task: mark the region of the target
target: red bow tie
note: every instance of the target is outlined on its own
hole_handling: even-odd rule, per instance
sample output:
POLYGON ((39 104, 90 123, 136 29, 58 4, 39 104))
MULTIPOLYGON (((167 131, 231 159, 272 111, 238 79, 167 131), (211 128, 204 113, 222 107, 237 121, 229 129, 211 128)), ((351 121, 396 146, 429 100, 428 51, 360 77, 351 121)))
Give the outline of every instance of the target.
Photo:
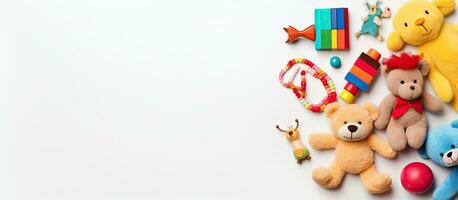
POLYGON ((399 97, 397 97, 396 100, 395 105, 393 109, 392 116, 396 119, 402 116, 411 108, 413 109, 420 114, 422 113, 423 109, 421 98, 418 98, 414 100, 410 101, 405 100, 399 97))

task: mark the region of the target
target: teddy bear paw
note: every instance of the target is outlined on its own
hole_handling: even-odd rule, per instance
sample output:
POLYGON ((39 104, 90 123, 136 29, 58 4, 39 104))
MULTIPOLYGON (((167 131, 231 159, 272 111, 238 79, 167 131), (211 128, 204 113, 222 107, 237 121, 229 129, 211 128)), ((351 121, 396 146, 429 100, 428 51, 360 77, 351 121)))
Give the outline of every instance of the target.
POLYGON ((395 150, 391 150, 387 153, 386 157, 388 158, 392 158, 396 157, 397 153, 395 150))
POLYGON ((415 149, 419 149, 423 144, 425 140, 426 134, 426 128, 424 127, 418 126, 416 127, 409 127, 406 132, 407 138, 407 139, 409 146, 415 149))
POLYGON ((378 119, 374 121, 374 127, 377 129, 382 130, 380 129, 385 129, 387 126, 389 122, 389 120, 388 119, 384 119, 378 118, 378 119))
POLYGON ((419 149, 423 144, 424 142, 424 138, 423 140, 417 139, 413 139, 408 141, 409 142, 409 146, 415 149, 419 149))
POLYGON ((364 182, 364 185, 367 191, 371 193, 382 193, 388 191, 391 187, 391 179, 388 175, 384 174, 379 174, 364 182))
POLYGON ((331 177, 332 179, 331 173, 325 168, 322 167, 315 169, 312 174, 312 177, 315 182, 320 185, 326 187, 331 181, 331 177))
POLYGON ((398 151, 404 150, 406 148, 407 144, 407 143, 406 139, 401 140, 403 139, 392 138, 388 137, 388 142, 390 146, 391 146, 393 150, 398 151))

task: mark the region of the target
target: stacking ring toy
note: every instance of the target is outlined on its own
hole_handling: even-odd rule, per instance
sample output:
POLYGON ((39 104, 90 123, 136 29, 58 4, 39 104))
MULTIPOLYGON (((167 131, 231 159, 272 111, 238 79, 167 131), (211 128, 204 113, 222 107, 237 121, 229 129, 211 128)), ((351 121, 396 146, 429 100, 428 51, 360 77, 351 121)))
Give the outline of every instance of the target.
POLYGON ((321 69, 309 60, 302 58, 297 58, 289 61, 287 65, 281 71, 279 75, 279 80, 282 85, 288 89, 291 89, 298 99, 303 107, 313 112, 322 112, 326 106, 328 104, 336 101, 336 92, 335 85, 331 78, 321 69), (310 74, 314 77, 320 80, 323 85, 326 89, 327 95, 321 102, 317 104, 313 104, 308 101, 306 94, 306 73, 310 74), (288 82, 283 81, 285 73, 288 71, 296 64, 303 64, 307 66, 307 68, 302 70, 299 67, 288 82), (301 71, 301 86, 297 86, 293 84, 295 78, 299 72, 301 71))

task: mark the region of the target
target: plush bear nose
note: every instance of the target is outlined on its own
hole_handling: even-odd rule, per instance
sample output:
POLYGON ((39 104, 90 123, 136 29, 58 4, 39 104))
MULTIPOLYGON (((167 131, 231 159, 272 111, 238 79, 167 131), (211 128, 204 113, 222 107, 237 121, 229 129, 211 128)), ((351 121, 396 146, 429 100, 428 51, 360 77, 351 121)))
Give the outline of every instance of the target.
POLYGON ((412 90, 415 90, 415 87, 414 86, 410 86, 411 91, 412 90))
POLYGON ((353 132, 357 131, 358 127, 354 125, 350 125, 347 127, 349 131, 353 133, 353 132))
POLYGON ((420 26, 424 24, 425 20, 424 18, 418 18, 415 22, 416 25, 420 26))
POLYGON ((451 151, 447 153, 447 157, 450 157, 448 158, 452 157, 452 155, 453 153, 451 151))

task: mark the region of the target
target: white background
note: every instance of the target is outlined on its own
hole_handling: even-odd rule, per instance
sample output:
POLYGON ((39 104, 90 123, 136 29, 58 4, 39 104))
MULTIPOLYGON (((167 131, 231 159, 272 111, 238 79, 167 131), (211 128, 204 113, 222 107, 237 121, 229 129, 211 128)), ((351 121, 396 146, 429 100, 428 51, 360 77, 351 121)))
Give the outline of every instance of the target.
MULTIPOLYGON (((0 87, 3 92, 1 100, 0 171, 0 199, 68 200, 93 199, 329 199, 429 199, 431 194, 416 196, 405 191, 400 184, 399 175, 404 165, 421 160, 413 150, 404 151, 393 161, 376 156, 376 164, 379 171, 389 173, 393 179, 393 187, 390 193, 382 195, 371 195, 365 192, 357 176, 347 175, 339 190, 324 190, 310 178, 313 168, 330 165, 335 153, 311 150, 313 159, 299 166, 295 163, 290 146, 274 128, 277 123, 284 127, 291 124, 299 117, 304 144, 308 146, 307 135, 312 132, 330 132, 329 122, 323 114, 314 114, 302 108, 291 92, 280 86, 277 79, 278 73, 290 58, 301 57, 310 59, 325 70, 335 80, 339 93, 346 82, 342 79, 359 54, 371 47, 380 51, 384 57, 389 55, 384 43, 366 35, 357 40, 351 36, 351 50, 344 52, 316 52, 312 41, 303 40, 293 45, 285 45, 286 35, 281 28, 290 25, 303 28, 313 23, 313 9, 317 7, 349 7, 352 33, 359 30, 361 17, 367 13, 361 1, 328 0, 324 1, 290 1, 196 0, 191 1, 113 0, 25 0, 9 1, 3 0, 0 9, 0 87), (343 63, 342 69, 332 69, 328 63, 332 55, 341 56, 343 63)), ((356 103, 372 102, 378 104, 387 93, 384 77, 379 77, 369 93, 361 94, 356 103)), ((428 115, 430 125, 448 123, 458 115, 447 105, 443 115, 428 115)), ((324 94, 320 84, 310 77, 308 93, 316 103, 324 94)), ((448 171, 437 167, 430 161, 425 161, 433 170, 436 182, 442 182, 448 171)), ((383 19, 382 33, 386 37, 392 28, 390 19, 383 19)), ((383 3, 395 11, 403 1, 388 0, 383 3)), ((457 21, 454 15, 447 18, 448 22, 457 21)), ((378 135, 385 137, 384 131, 376 131, 378 135)))

